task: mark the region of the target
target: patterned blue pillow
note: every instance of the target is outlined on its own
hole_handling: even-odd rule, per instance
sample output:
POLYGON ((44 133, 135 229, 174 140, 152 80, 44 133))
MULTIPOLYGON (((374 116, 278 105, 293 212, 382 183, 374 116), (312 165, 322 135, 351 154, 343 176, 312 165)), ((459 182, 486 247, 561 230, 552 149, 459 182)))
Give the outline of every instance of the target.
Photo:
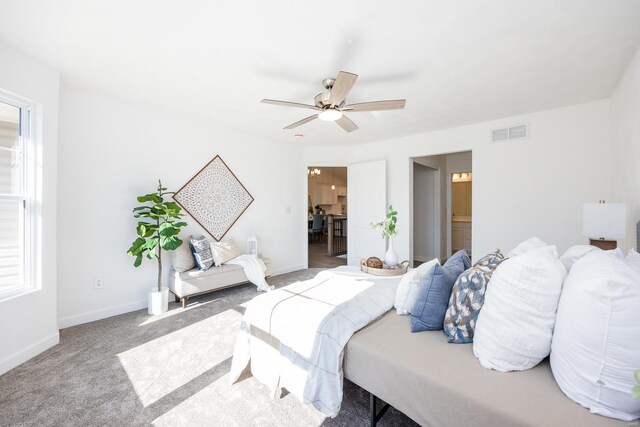
POLYGON ((430 330, 439 330, 443 328, 443 323, 453 285, 458 277, 464 270, 470 266, 470 259, 465 250, 461 250, 452 256, 443 266, 437 265, 421 280, 419 296, 411 312, 411 317, 412 332, 416 332, 430 330))
POLYGON ((481 259, 472 267, 460 275, 453 286, 444 322, 444 332, 447 336, 450 343, 469 343, 473 342, 475 324, 483 304, 486 288, 493 272, 505 259, 498 248, 496 251, 487 255, 481 259))
POLYGON ((190 244, 191 249, 197 265, 200 270, 207 270, 213 265, 214 261, 209 242, 205 236, 200 236, 191 239, 190 244))

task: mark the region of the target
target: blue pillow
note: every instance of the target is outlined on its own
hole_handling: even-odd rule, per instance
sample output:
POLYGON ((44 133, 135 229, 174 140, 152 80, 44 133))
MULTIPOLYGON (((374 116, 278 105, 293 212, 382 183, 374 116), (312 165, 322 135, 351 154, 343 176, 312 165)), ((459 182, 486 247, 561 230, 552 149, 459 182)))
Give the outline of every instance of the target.
POLYGON ((450 297, 453 286, 457 278, 467 269, 471 266, 471 261, 465 250, 457 251, 443 266, 436 265, 421 281, 418 298, 411 312, 411 322, 412 332, 417 332, 431 330, 442 330, 445 314, 447 310, 450 297))
POLYGON ((473 341, 475 325, 483 303, 487 286, 494 271, 505 259, 498 248, 495 252, 489 254, 478 261, 472 267, 461 274, 456 281, 453 287, 444 321, 444 332, 447 336, 450 343, 469 343, 473 341))
POLYGON ((213 266, 214 262, 209 242, 205 236, 199 236, 191 239, 190 243, 190 247, 195 260, 197 265, 199 269, 203 271, 208 269, 213 266))

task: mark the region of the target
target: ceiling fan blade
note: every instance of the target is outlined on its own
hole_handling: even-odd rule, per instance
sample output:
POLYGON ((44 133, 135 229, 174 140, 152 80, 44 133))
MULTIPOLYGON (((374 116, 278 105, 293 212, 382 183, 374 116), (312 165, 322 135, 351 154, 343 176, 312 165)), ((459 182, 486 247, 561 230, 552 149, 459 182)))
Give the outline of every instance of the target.
POLYGON ((392 100, 376 101, 360 103, 353 104, 347 105, 340 110, 344 111, 352 111, 356 112, 369 111, 379 111, 401 109, 405 108, 406 101, 404 98, 399 100, 392 100))
POLYGON ((318 116, 319 115, 315 114, 313 115, 305 118, 289 125, 283 128, 284 129, 292 129, 307 123, 313 120, 317 119, 318 116))
POLYGON ((332 106, 340 105, 345 99, 353 87, 358 77, 358 75, 348 72, 340 71, 330 91, 329 101, 332 106))
POLYGON ((303 108, 316 110, 320 110, 321 109, 313 105, 304 104, 286 101, 275 100, 271 99, 263 99, 262 98, 261 103, 276 105, 290 107, 299 108, 303 108))
POLYGON ((336 120, 336 123, 346 131, 351 132, 359 129, 357 125, 351 120, 347 117, 343 115, 340 119, 336 120))

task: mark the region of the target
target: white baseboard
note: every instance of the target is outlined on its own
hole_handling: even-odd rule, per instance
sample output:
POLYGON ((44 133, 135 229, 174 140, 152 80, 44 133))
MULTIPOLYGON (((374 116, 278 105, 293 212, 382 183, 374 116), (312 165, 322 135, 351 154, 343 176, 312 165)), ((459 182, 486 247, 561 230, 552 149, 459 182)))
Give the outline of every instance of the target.
POLYGON ((43 339, 32 345, 20 351, 0 362, 0 375, 1 375, 18 366, 41 353, 59 343, 59 333, 57 332, 52 335, 43 339))
MULTIPOLYGON (((58 327, 61 329, 86 323, 126 313, 147 308, 147 300, 144 300, 136 302, 117 306, 80 314, 58 319, 58 327)), ((284 274, 300 270, 307 268, 301 264, 302 265, 291 266, 272 271, 270 275, 274 276, 284 274)))
POLYGON ((306 266, 302 264, 299 265, 286 267, 276 270, 271 271, 271 276, 275 276, 292 272, 300 270, 306 269, 306 266))
POLYGON ((59 319, 58 320, 58 327, 61 329, 86 323, 126 313, 146 308, 148 303, 147 300, 143 300, 132 303, 116 306, 94 311, 59 319))

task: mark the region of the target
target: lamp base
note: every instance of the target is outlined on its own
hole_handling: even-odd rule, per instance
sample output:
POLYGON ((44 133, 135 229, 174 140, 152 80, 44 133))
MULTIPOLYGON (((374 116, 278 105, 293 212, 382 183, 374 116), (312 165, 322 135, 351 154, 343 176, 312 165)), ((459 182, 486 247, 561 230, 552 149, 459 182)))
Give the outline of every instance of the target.
POLYGON ((617 248, 617 241, 611 240, 610 240, 589 239, 589 244, 593 246, 597 247, 603 250, 613 250, 617 248))

